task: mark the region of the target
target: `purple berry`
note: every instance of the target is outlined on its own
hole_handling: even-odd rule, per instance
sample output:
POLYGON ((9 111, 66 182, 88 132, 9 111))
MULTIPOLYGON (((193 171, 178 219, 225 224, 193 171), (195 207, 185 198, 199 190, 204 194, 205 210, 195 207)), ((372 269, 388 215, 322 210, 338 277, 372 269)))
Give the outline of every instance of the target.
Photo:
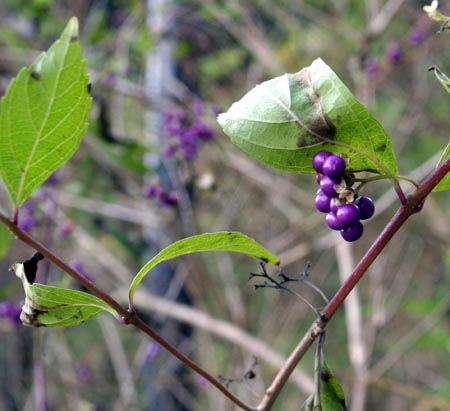
POLYGON ((312 165, 315 170, 319 173, 322 173, 322 167, 325 161, 329 156, 334 155, 330 152, 326 151, 318 151, 314 156, 312 160, 312 165))
POLYGON ((353 226, 355 224, 360 220, 360 212, 358 207, 354 204, 345 204, 337 208, 336 216, 340 223, 345 227, 353 226))
POLYGON ((338 195, 334 187, 336 184, 340 184, 340 181, 338 181, 334 180, 327 176, 323 176, 320 180, 320 186, 323 192, 330 197, 337 197, 338 195))
POLYGON ((346 164, 343 158, 339 156, 335 155, 330 155, 325 161, 322 166, 322 173, 327 176, 335 180, 341 180, 345 172, 346 164))
POLYGON ((337 218, 336 214, 332 212, 329 212, 326 216, 326 222, 329 228, 330 228, 337 231, 343 229, 344 227, 337 218))
POLYGON ((331 199, 330 206, 330 211, 334 213, 336 213, 338 208, 339 207, 346 203, 342 200, 336 197, 335 197, 331 199))
POLYGON ((373 215, 375 211, 375 206, 371 198, 364 196, 360 196, 357 201, 357 205, 360 211, 360 216, 361 220, 365 220, 371 218, 373 215))
POLYGON ((357 223, 353 225, 343 229, 340 231, 341 235, 346 241, 351 242, 358 240, 362 236, 363 232, 363 226, 361 222, 357 222, 357 223))
POLYGON ((330 205, 331 197, 330 197, 324 193, 321 189, 319 189, 316 196, 315 201, 315 205, 317 209, 321 212, 326 213, 330 211, 330 205))

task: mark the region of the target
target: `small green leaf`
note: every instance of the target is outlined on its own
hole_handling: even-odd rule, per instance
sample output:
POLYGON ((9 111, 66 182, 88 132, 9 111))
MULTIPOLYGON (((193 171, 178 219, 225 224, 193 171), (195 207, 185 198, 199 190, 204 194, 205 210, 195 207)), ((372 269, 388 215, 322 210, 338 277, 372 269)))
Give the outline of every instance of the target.
POLYGON ((318 150, 331 150, 347 157, 349 170, 364 170, 369 169, 385 174, 397 174, 397 165, 390 138, 382 127, 363 105, 357 100, 333 71, 321 59, 317 59, 308 67, 294 74, 287 74, 262 83, 250 91, 239 101, 233 104, 227 112, 219 115, 218 120, 224 131, 238 147, 254 158, 273 167, 288 171, 308 173, 315 172, 310 164, 313 156, 318 150))
MULTIPOLYGON (((437 78, 446 91, 450 94, 450 78, 444 73, 436 66, 429 67, 429 71, 434 71, 437 78)), ((436 192, 442 191, 450 189, 450 174, 447 174, 439 183, 434 189, 433 191, 436 192)), ((450 140, 440 158, 437 165, 441 164, 450 154, 450 140)))
POLYGON ((0 111, 0 174, 8 191, 10 199, 17 209, 48 177, 52 173, 69 159, 77 149, 87 125, 92 100, 88 90, 88 78, 78 35, 78 21, 73 17, 69 22, 60 39, 51 46, 47 53, 42 53, 29 68, 23 68, 11 83, 1 102, 0 111))
POLYGON ((343 389, 338 381, 331 371, 323 355, 323 347, 325 340, 325 333, 323 332, 319 337, 315 358, 315 376, 314 380, 315 386, 315 392, 306 400, 301 409, 301 411, 348 411, 345 401, 345 397, 343 389))
POLYGON ((24 263, 17 263, 12 266, 16 276, 21 279, 24 287, 26 297, 20 318, 23 324, 27 326, 31 326, 64 327, 78 324, 86 321, 96 315, 102 312, 109 312, 116 317, 117 313, 110 306, 95 296, 81 291, 66 289, 35 283, 31 284, 27 278, 34 277, 33 273, 26 274, 24 263))
POLYGON ((215 251, 220 251, 239 252, 275 265, 279 265, 280 261, 275 255, 271 253, 250 237, 238 232, 218 232, 216 233, 207 233, 185 238, 174 243, 165 248, 143 266, 132 281, 129 291, 129 295, 130 307, 133 303, 133 297, 137 287, 148 272, 158 264, 176 257, 196 252, 215 251))
POLYGON ((344 392, 340 384, 337 379, 332 373, 325 360, 323 359, 320 376, 321 382, 320 395, 321 397, 322 411, 346 411, 347 409, 345 402, 345 397, 344 392))
POLYGON ((428 71, 433 71, 441 84, 448 93, 450 93, 450 78, 444 73, 436 66, 433 66, 429 67, 428 71))

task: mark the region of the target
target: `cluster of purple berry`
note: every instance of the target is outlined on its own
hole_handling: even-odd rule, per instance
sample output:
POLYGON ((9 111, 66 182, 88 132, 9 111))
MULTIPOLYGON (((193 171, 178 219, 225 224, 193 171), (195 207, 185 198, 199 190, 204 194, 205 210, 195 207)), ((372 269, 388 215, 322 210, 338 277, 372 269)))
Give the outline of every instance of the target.
POLYGON ((160 185, 159 181, 154 181, 149 185, 144 188, 144 195, 149 198, 156 199, 158 200, 160 206, 178 206, 178 197, 176 191, 168 191, 160 185))
POLYGON ((344 239, 349 242, 358 240, 363 235, 363 226, 360 220, 366 220, 373 216, 375 209, 373 201, 369 197, 363 196, 358 196, 351 186, 353 182, 353 175, 350 173, 346 173, 346 164, 343 158, 328 151, 319 151, 313 156, 312 165, 317 173, 317 181, 320 187, 317 192, 315 203, 317 209, 326 214, 326 223, 331 229, 339 231, 344 239))
POLYGON ((168 157, 172 157, 176 156, 183 157, 188 159, 196 156, 201 145, 205 142, 213 140, 215 135, 214 129, 204 120, 205 114, 204 105, 200 102, 196 102, 191 107, 190 112, 187 110, 162 113, 165 133, 170 137, 170 142, 163 147, 163 154, 168 157))

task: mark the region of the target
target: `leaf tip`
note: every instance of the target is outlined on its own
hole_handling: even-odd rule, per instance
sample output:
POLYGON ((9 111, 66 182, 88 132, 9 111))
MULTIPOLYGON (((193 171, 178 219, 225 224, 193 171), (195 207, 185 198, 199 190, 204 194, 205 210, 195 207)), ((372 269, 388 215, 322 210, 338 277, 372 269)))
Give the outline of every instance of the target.
POLYGON ((68 23, 66 29, 67 34, 69 35, 71 39, 74 38, 78 38, 79 25, 77 17, 76 18, 75 16, 71 18, 68 23))

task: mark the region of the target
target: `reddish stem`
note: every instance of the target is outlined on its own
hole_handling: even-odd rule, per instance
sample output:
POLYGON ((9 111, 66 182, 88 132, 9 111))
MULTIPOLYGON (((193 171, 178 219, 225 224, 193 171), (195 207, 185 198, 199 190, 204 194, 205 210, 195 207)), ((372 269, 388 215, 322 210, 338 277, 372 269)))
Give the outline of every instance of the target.
POLYGON ((246 411, 255 411, 255 409, 243 402, 232 393, 213 376, 167 341, 154 330, 139 318, 135 312, 129 312, 124 308, 114 299, 100 289, 94 284, 67 264, 49 249, 22 230, 13 222, 0 212, 0 222, 7 226, 12 233, 20 240, 39 252, 61 269, 114 309, 119 315, 119 321, 124 324, 131 324, 142 331, 156 341, 163 347, 178 359, 190 368, 198 373, 214 386, 239 407, 246 411))

